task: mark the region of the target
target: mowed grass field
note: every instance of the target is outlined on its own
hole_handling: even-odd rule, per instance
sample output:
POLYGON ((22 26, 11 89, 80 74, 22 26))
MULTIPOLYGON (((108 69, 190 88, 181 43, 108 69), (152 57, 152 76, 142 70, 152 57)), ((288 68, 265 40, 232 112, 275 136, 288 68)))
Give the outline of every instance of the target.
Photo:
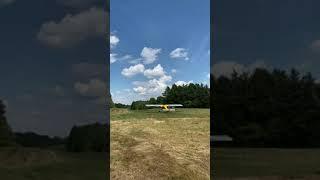
POLYGON ((213 179, 222 180, 234 179, 235 180, 273 180, 292 179, 306 180, 310 179, 315 180, 320 180, 320 149, 284 149, 262 148, 212 148, 211 151, 212 156, 211 163, 211 169, 213 173, 213 179))
POLYGON ((151 179, 209 179, 210 177, 210 118, 210 114, 209 109, 187 109, 181 108, 174 112, 158 112, 158 109, 132 111, 125 109, 111 109, 111 179, 135 179, 139 180, 142 179, 146 180, 151 179))
POLYGON ((106 179, 106 170, 107 166, 106 155, 105 153, 67 153, 62 151, 56 150, 29 148, 0 148, 0 179, 3 180, 85 180, 92 179, 102 180, 106 179))

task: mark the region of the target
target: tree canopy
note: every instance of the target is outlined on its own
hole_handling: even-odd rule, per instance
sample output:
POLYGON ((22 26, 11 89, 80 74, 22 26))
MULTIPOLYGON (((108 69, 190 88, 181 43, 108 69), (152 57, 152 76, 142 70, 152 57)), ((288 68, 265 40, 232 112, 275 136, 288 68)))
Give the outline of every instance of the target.
POLYGON ((174 84, 170 87, 167 87, 163 93, 162 96, 159 96, 156 98, 153 97, 146 101, 134 101, 131 106, 131 109, 137 110, 138 109, 144 109, 148 108, 144 105, 147 104, 181 104, 186 108, 209 108, 210 106, 210 90, 208 86, 203 84, 197 84, 189 83, 191 84, 181 85, 183 86, 178 86, 174 84))
POLYGON ((234 72, 231 77, 221 76, 217 78, 211 75, 211 84, 213 87, 211 97, 211 133, 216 134, 227 134, 233 137, 235 145, 240 146, 285 147, 320 147, 320 104, 318 98, 320 94, 320 86, 316 83, 310 72, 303 75, 301 75, 297 70, 293 69, 289 72, 277 69, 270 71, 262 68, 258 68, 252 73, 240 73, 234 72))
POLYGON ((68 137, 66 146, 68 151, 73 152, 89 152, 87 151, 99 152, 108 151, 108 147, 109 139, 108 141, 109 131, 108 125, 104 124, 94 123, 96 124, 92 124, 80 126, 75 126, 72 128, 68 137))

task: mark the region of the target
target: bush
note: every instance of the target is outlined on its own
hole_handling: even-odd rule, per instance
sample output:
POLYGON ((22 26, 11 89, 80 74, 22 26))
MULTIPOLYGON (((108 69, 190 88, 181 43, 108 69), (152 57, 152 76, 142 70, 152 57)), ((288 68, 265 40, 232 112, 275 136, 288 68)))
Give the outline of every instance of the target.
POLYGON ((130 106, 131 110, 139 110, 146 109, 148 108, 144 105, 148 104, 148 101, 134 101, 133 103, 132 101, 131 108, 130 106))

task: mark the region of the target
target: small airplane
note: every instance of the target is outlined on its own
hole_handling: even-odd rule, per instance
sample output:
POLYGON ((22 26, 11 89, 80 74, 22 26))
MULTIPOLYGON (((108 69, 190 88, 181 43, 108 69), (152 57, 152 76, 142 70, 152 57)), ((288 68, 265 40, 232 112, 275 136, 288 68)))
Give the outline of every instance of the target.
POLYGON ((146 104, 146 107, 160 107, 163 112, 175 111, 175 108, 173 107, 183 107, 183 105, 181 104, 146 104))

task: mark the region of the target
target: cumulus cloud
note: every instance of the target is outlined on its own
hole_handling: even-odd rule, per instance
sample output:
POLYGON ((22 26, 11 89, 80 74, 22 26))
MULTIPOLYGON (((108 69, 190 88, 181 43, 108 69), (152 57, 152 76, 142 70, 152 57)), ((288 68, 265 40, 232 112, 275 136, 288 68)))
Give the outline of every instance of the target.
POLYGON ((132 56, 130 55, 126 55, 119 57, 118 56, 118 55, 114 53, 110 53, 110 62, 111 64, 117 61, 127 60, 132 58, 132 56))
POLYGON ((140 94, 145 94, 147 90, 148 89, 142 86, 137 86, 139 87, 133 88, 134 91, 140 94))
POLYGON ((107 87, 106 82, 104 82, 98 79, 92 79, 87 83, 77 82, 74 84, 74 88, 77 93, 82 96, 87 97, 102 97, 106 95, 107 91, 107 87))
POLYGON ((223 75, 224 76, 230 77, 234 70, 235 71, 240 73, 244 72, 245 68, 244 65, 236 63, 237 62, 229 61, 225 61, 217 63, 212 66, 212 69, 214 76, 218 77, 223 75))
POLYGON ((135 92, 141 95, 148 95, 149 97, 156 96, 160 95, 166 88, 169 84, 168 84, 172 79, 172 77, 168 75, 163 75, 163 76, 157 79, 152 79, 148 81, 144 82, 134 82, 133 84, 137 86, 138 87, 133 88, 134 92, 135 92))
POLYGON ((163 68, 159 63, 157 66, 156 66, 152 69, 146 69, 144 72, 144 77, 145 75, 148 79, 149 78, 161 77, 165 75, 165 72, 163 68))
POLYGON ((132 56, 130 55, 125 55, 119 58, 120 62, 122 60, 127 60, 132 58, 132 56))
POLYGON ((175 85, 180 86, 187 85, 191 83, 193 83, 193 81, 192 80, 187 82, 183 81, 177 81, 175 84, 175 85))
POLYGON ((134 58, 136 59, 132 59, 128 61, 128 63, 133 64, 137 64, 141 62, 142 58, 134 58))
POLYGON ((113 93, 114 95, 112 96, 114 103, 120 103, 129 105, 133 102, 132 101, 142 100, 146 100, 146 97, 145 97, 133 92, 133 90, 129 89, 121 89, 123 90, 119 90, 115 93, 113 93))
POLYGON ((143 63, 146 64, 150 64, 157 60, 158 56, 158 55, 161 51, 161 49, 154 48, 144 47, 141 52, 141 54, 140 54, 143 59, 143 63))
POLYGON ((78 14, 73 15, 69 14, 65 16, 62 20, 58 22, 52 21, 47 22, 42 25, 37 35, 37 39, 43 43, 50 46, 55 47, 61 47, 59 48, 68 47, 77 44, 89 38, 96 37, 104 37, 106 30, 106 12, 102 9, 96 8, 94 7, 82 12, 78 14))
POLYGON ((117 61, 117 57, 116 59, 117 54, 113 53, 110 53, 110 62, 111 64, 117 61))
POLYGON ((223 76, 230 77, 234 70, 235 71, 239 73, 247 72, 249 73, 253 72, 256 68, 270 68, 262 61, 257 61, 251 64, 247 65, 242 64, 232 61, 222 61, 218 63, 212 65, 211 71, 214 76, 216 77, 223 76))
POLYGON ((120 40, 117 36, 113 34, 114 35, 110 35, 110 47, 113 48, 120 42, 120 40))
POLYGON ((188 53, 188 51, 186 49, 182 48, 177 48, 170 53, 170 57, 174 59, 180 59, 189 60, 188 53))
POLYGON ((14 0, 0 0, 0 7, 10 4, 16 1, 14 0))
POLYGON ((123 76, 127 77, 131 77, 135 75, 140 73, 144 73, 145 68, 143 64, 136 64, 138 65, 131 66, 128 68, 124 68, 121 73, 123 76))

